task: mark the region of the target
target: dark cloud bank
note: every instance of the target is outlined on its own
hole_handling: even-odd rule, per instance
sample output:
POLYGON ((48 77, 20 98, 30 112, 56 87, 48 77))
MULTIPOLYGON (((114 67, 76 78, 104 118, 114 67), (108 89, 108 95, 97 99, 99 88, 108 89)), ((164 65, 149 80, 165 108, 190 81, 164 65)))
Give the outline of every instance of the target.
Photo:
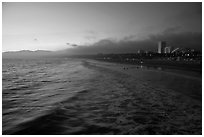
POLYGON ((146 39, 140 40, 132 40, 132 36, 128 37, 125 38, 119 41, 115 41, 110 39, 104 39, 97 42, 91 45, 87 46, 76 46, 73 48, 66 51, 69 54, 88 54, 107 53, 132 53, 136 52, 140 49, 142 50, 155 51, 156 53, 157 49, 158 41, 165 41, 167 42, 169 46, 171 46, 175 48, 177 47, 190 48, 198 50, 202 50, 202 33, 200 32, 175 32, 174 28, 166 29, 163 33, 155 35, 149 35, 146 39))
POLYGON ((106 54, 107 53, 137 53, 138 50, 144 50, 157 52, 158 42, 159 41, 165 41, 169 44, 168 45, 173 47, 174 48, 180 47, 185 48, 189 48, 198 50, 202 51, 202 32, 177 32, 175 28, 166 29, 163 33, 155 35, 149 35, 146 39, 140 40, 134 40, 135 36, 130 36, 126 37, 121 40, 118 41, 110 39, 104 39, 97 42, 91 45, 86 45, 86 46, 67 43, 65 44, 70 45, 72 46, 71 50, 70 48, 65 50, 53 52, 47 51, 27 51, 9 52, 3 53, 3 58, 29 58, 46 56, 53 55, 61 56, 78 55, 85 55, 102 53, 106 54))

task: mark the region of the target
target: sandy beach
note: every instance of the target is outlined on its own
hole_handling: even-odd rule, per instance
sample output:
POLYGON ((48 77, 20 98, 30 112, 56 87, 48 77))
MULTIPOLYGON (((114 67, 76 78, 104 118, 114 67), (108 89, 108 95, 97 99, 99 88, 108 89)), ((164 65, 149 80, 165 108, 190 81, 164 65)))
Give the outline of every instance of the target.
POLYGON ((151 135, 157 134, 162 135, 170 134, 185 135, 198 135, 202 134, 202 112, 201 89, 201 78, 170 72, 164 72, 160 70, 144 69, 139 68, 133 65, 126 65, 102 62, 90 60, 82 61, 84 66, 90 69, 94 69, 97 73, 92 82, 91 80, 92 85, 87 85, 87 89, 77 93, 76 95, 58 104, 58 106, 47 114, 36 119, 22 124, 18 126, 19 131, 11 133, 14 134, 75 134, 83 135, 92 134, 98 135, 103 134, 109 135, 114 134, 122 135, 120 134, 151 135))

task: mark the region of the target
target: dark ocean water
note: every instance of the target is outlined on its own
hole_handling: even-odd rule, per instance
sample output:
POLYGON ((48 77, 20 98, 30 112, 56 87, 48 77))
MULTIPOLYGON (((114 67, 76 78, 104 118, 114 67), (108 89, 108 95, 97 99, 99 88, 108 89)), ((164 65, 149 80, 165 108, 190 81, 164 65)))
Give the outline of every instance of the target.
POLYGON ((82 66, 80 61, 69 59, 59 59, 43 59, 39 60, 31 59, 27 60, 13 59, 3 59, 2 82, 2 90, 3 88, 2 97, 2 106, 3 133, 7 134, 8 130, 13 132, 18 131, 18 125, 27 121, 30 121, 36 118, 46 114, 47 112, 60 106, 60 102, 69 98, 76 94, 78 92, 85 90, 85 86, 94 75, 93 71, 82 66))
POLYGON ((64 58, 49 58, 45 59, 3 59, 2 70, 2 134, 22 134, 31 135, 35 134, 40 135, 44 134, 48 135, 59 134, 81 134, 83 135, 92 134, 96 135, 101 134, 149 134, 202 134, 202 81, 201 77, 183 74, 172 72, 151 69, 135 66, 129 66, 125 65, 126 69, 124 68, 124 64, 119 64, 100 62, 92 60, 64 58))

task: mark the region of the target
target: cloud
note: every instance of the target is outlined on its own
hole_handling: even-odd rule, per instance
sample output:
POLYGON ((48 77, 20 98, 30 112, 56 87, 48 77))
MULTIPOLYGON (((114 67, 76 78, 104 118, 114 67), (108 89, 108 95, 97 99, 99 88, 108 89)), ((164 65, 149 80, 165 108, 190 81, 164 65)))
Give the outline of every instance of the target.
POLYGON ((66 45, 74 47, 77 47, 79 45, 68 43, 66 43, 66 45))
POLYGON ((79 45, 74 44, 70 45, 73 47, 77 47, 79 45))
POLYGON ((175 47, 179 47, 194 48, 198 50, 201 50, 202 46, 202 32, 170 32, 164 31, 163 33, 155 35, 150 35, 149 38, 150 40, 155 41, 161 41, 159 40, 168 41, 166 42, 170 44, 168 45, 175 47))
POLYGON ((140 40, 134 40, 134 36, 128 36, 121 40, 117 41, 110 39, 103 39, 99 41, 88 46, 78 46, 70 51, 70 53, 75 54, 88 54, 107 53, 135 53, 140 49, 150 51, 157 51, 157 47, 158 41, 165 41, 171 46, 175 48, 176 47, 192 48, 194 49, 201 50, 202 48, 202 33, 200 32, 182 32, 176 31, 180 28, 178 27, 174 27, 172 28, 168 28, 161 33, 159 34, 149 35, 146 39, 140 40))

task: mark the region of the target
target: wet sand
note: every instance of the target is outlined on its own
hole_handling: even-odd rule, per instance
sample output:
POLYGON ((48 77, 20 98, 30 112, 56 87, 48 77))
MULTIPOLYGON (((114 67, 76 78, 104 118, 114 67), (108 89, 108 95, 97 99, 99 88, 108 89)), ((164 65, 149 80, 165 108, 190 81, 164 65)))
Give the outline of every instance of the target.
POLYGON ((87 86, 87 90, 80 91, 74 96, 62 102, 54 109, 45 115, 31 121, 22 124, 18 126, 19 130, 14 132, 9 131, 10 134, 76 134, 80 135, 95 134, 95 135, 104 134, 108 135, 115 134, 121 135, 122 134, 148 135, 157 134, 164 135, 168 134, 191 135, 198 135, 202 134, 202 101, 201 78, 190 75, 186 75, 170 72, 163 72, 159 70, 153 70, 141 69, 136 66, 101 62, 90 60, 88 61, 83 61, 83 65, 89 69, 93 69, 98 72, 92 82, 92 86, 87 86))
MULTIPOLYGON (((202 63, 197 61, 181 61, 169 60, 153 59, 143 59, 142 62, 143 62, 142 64, 149 67, 153 67, 158 68, 156 67, 161 67, 165 69, 177 70, 188 71, 193 71, 195 72, 202 73, 202 63)), ((98 59, 99 61, 104 62, 110 62, 122 64, 135 65, 141 65, 141 59, 130 60, 126 60, 110 59, 105 59, 107 60, 102 59, 98 59)))

